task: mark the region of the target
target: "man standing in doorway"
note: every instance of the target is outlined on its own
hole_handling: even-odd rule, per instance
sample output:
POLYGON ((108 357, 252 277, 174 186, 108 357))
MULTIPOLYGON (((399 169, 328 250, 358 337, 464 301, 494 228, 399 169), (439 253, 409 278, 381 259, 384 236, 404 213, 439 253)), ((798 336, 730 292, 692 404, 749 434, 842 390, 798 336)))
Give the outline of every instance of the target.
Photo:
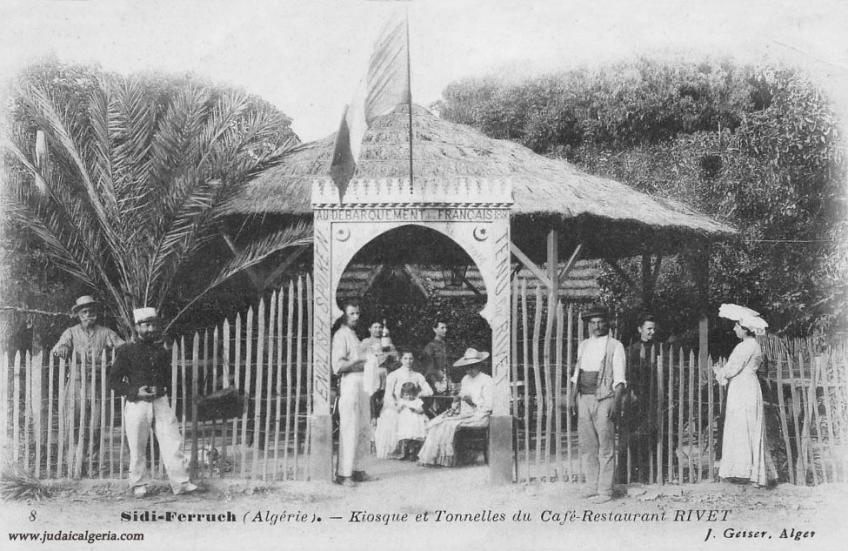
POLYGON ((126 396, 124 418, 130 453, 130 468, 129 485, 135 496, 141 498, 147 496, 147 461, 146 452, 149 430, 153 427, 172 490, 174 494, 186 494, 198 490, 197 486, 190 482, 181 448, 182 438, 176 417, 169 404, 168 395, 170 384, 170 355, 159 339, 156 309, 147 307, 134 310, 135 329, 138 337, 137 341, 124 345, 117 350, 115 360, 109 376, 111 385, 117 394, 126 396))
POLYGON ((333 336, 332 343, 332 364, 333 372, 340 377, 339 386, 339 410, 340 426, 337 483, 352 488, 356 483, 372 480, 365 472, 363 464, 370 450, 370 397, 363 387, 363 372, 365 357, 360 353, 361 345, 355 331, 360 315, 360 307, 351 301, 343 305, 342 324, 333 336))
POLYGON ((633 478, 641 482, 648 482, 649 468, 651 457, 651 451, 655 445, 655 437, 652 426, 653 418, 648 411, 651 387, 651 371, 655 364, 652 360, 659 351, 655 342, 656 324, 654 316, 648 313, 642 313, 638 319, 637 336, 626 349, 627 365, 626 378, 628 385, 628 391, 624 396, 619 455, 619 482, 627 482, 628 464, 632 469, 633 478), (628 463, 628 447, 630 451, 630 460, 628 463))
POLYGON ((612 500, 615 465, 615 426, 625 388, 625 353, 623 344, 609 335, 609 323, 606 308, 597 306, 590 309, 583 317, 588 320, 590 337, 581 342, 578 349, 578 356, 573 377, 576 391, 569 406, 578 410, 578 435, 582 467, 586 477, 586 486, 580 496, 591 499, 595 503, 604 503, 612 500))

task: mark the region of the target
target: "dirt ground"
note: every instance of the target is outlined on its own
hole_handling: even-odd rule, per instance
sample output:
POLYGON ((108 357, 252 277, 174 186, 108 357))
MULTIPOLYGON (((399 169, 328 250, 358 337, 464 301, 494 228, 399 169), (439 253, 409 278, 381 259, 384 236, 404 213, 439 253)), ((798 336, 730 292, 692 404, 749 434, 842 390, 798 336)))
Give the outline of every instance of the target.
POLYGON ((813 488, 782 485, 767 490, 725 483, 707 483, 683 486, 630 486, 624 495, 607 504, 594 505, 578 497, 578 486, 555 483, 517 484, 501 487, 488 486, 486 466, 433 469, 396 461, 372 463, 370 471, 380 479, 349 489, 323 482, 279 482, 206 480, 203 494, 176 497, 163 485, 141 501, 127 494, 124 481, 51 482, 52 497, 40 502, 3 502, 0 549, 23 549, 41 545, 48 549, 185 549, 189 550, 330 549, 396 549, 405 551, 481 547, 488 549, 565 549, 577 544, 580 550, 643 547, 654 549, 844 549, 848 528, 845 509, 848 484, 830 484, 813 488), (44 544, 9 542, 8 532, 52 533, 85 532, 144 533, 144 542, 48 542, 44 544), (193 520, 124 521, 155 512, 157 516, 171 513, 212 514, 223 518, 219 521, 193 520))

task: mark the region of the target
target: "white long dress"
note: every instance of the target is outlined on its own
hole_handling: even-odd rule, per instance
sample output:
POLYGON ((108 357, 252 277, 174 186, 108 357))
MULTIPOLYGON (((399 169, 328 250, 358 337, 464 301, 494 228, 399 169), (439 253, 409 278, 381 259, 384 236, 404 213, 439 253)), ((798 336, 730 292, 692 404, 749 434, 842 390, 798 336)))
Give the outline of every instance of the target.
POLYGON ((762 354, 760 346, 754 337, 746 337, 736 346, 724 367, 716 370, 717 380, 722 384, 728 384, 722 445, 722 454, 719 471, 719 476, 723 478, 733 478, 748 479, 760 485, 766 485, 769 479, 775 479, 774 468, 766 444, 765 420, 762 393, 756 373, 762 362, 762 354))
POLYGON ((405 367, 401 367, 388 374, 387 378, 382 410, 378 419, 374 436, 375 440, 376 456, 380 458, 397 458, 398 439, 397 431, 399 403, 401 396, 401 386, 407 382, 414 382, 420 387, 419 397, 424 397, 432 395, 432 390, 422 374, 405 367))

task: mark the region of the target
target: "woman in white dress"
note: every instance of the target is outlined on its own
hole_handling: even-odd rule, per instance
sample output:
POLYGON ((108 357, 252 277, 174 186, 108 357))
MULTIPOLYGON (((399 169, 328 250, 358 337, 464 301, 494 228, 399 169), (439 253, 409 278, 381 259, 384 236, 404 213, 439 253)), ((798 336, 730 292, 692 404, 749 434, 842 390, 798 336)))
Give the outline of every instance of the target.
POLYGON ((734 349, 724 367, 713 367, 719 384, 728 385, 719 476, 725 479, 747 479, 758 486, 764 486, 775 477, 774 468, 766 444, 765 418, 762 394, 757 374, 758 369, 762 363, 762 350, 755 337, 756 332, 764 331, 767 324, 754 311, 733 305, 723 305, 718 315, 735 320, 734 332, 741 341, 734 349))
POLYGON ((400 358, 400 367, 387 375, 382 409, 376 425, 375 438, 376 457, 381 458, 397 458, 398 438, 397 432, 398 414, 400 409, 401 389, 403 384, 407 382, 415 383, 421 389, 419 397, 432 396, 432 390, 422 375, 412 369, 415 360, 412 352, 408 350, 402 350, 400 358))
POLYGON ((420 464, 427 466, 435 465, 446 466, 455 466, 455 455, 453 443, 456 430, 461 426, 474 427, 484 427, 488 425, 493 405, 494 383, 490 376, 480 371, 481 365, 489 356, 489 352, 481 352, 469 347, 461 359, 454 363, 454 367, 465 367, 466 373, 462 380, 459 395, 455 398, 453 407, 429 421, 425 440, 418 455, 420 464))

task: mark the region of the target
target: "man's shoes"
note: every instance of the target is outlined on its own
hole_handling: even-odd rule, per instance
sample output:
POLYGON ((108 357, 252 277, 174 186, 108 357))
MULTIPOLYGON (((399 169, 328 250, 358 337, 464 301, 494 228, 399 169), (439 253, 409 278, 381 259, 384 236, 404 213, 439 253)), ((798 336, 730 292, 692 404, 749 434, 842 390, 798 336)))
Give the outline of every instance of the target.
POLYGON ((133 489, 133 496, 140 499, 146 497, 148 492, 146 486, 138 486, 134 488, 133 489))
POLYGON ((378 480, 379 478, 368 475, 365 471, 353 471, 351 479, 356 482, 369 482, 378 480))
POLYGON ((337 476, 335 480, 335 483, 340 485, 346 487, 352 488, 357 486, 357 484, 351 477, 347 477, 337 476))
POLYGON ((591 497, 590 502, 594 504, 601 504, 609 502, 612 500, 612 496, 607 494, 601 494, 591 497))
POLYGON ((598 494, 596 490, 590 489, 585 489, 580 491, 579 497, 583 499, 586 499, 596 497, 598 494))

